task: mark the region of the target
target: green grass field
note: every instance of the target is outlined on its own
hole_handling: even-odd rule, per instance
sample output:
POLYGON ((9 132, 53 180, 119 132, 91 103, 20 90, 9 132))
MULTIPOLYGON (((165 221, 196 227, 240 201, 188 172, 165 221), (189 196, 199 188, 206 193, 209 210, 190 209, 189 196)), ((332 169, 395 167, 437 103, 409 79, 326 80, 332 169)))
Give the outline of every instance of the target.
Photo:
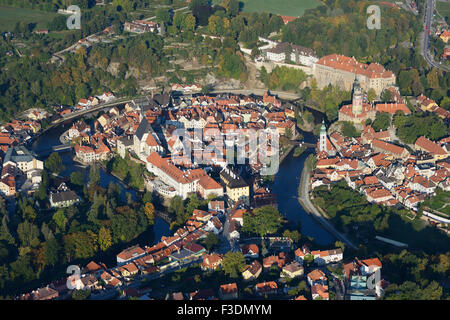
POLYGON ((445 18, 446 17, 450 17, 450 2, 437 1, 436 4, 436 8, 437 10, 440 14, 442 16, 445 18))
POLYGON ((17 22, 24 21, 28 23, 36 23, 38 28, 46 28, 46 24, 58 15, 54 13, 30 9, 26 9, 14 7, 10 7, 0 6, 0 32, 7 31, 13 31, 14 28, 17 22))
MULTIPOLYGON (((319 5, 320 1, 316 0, 239 0, 243 3, 243 7, 242 11, 247 12, 268 12, 281 15, 294 16, 301 16, 307 8, 308 9, 314 8, 319 5)), ((219 4, 222 0, 213 0, 213 4, 219 4)))

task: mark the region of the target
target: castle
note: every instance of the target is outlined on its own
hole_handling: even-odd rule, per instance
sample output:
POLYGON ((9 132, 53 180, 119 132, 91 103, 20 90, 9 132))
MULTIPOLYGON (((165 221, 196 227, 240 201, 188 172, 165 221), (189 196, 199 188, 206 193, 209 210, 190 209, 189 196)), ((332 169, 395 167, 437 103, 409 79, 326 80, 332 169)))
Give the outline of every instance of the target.
POLYGON ((317 82, 317 86, 321 89, 330 84, 334 86, 339 86, 340 88, 348 91, 351 90, 354 79, 357 78, 360 82, 362 89, 367 92, 373 88, 379 97, 384 88, 395 84, 396 79, 394 73, 385 69, 384 67, 379 64, 375 63, 366 64, 360 63, 353 57, 352 58, 341 55, 333 54, 321 58, 313 65, 313 75, 317 82))
POLYGON ((358 78, 355 78, 353 85, 353 91, 352 104, 342 106, 339 112, 338 121, 349 121, 355 124, 360 124, 364 122, 368 119, 375 120, 376 110, 371 104, 364 102, 364 95, 358 78))

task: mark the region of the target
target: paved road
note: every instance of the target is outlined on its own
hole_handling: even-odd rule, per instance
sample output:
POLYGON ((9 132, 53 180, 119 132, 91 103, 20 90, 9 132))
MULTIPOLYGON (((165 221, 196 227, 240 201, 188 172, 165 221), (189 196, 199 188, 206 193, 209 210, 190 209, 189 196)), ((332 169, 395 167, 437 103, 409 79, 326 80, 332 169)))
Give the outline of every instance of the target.
POLYGON ((226 209, 225 214, 225 220, 222 233, 219 237, 220 239, 220 243, 219 247, 215 250, 217 253, 224 254, 230 251, 235 251, 239 250, 239 242, 234 239, 230 239, 230 235, 229 231, 230 225, 230 220, 229 220, 232 208, 229 203, 229 207, 226 209))
POLYGON ((425 14, 424 29, 424 33, 422 47, 422 54, 430 67, 436 67, 438 70, 442 69, 446 71, 450 70, 448 67, 440 65, 439 63, 435 61, 433 56, 431 54, 429 48, 430 37, 429 32, 431 33, 431 29, 433 21, 433 14, 435 6, 435 0, 428 0, 425 6, 425 14))
POLYGON ((357 250, 357 246, 354 244, 346 237, 341 233, 336 230, 319 212, 315 206, 314 206, 310 200, 309 193, 309 188, 310 172, 305 168, 303 171, 305 175, 301 181, 302 194, 299 198, 304 205, 306 210, 313 215, 316 219, 324 228, 338 239, 343 242, 348 246, 356 250, 357 250))
MULTIPOLYGON (((266 91, 267 93, 267 89, 260 89, 254 88, 256 89, 233 89, 215 90, 210 93, 212 93, 216 94, 223 93, 229 93, 246 95, 255 94, 253 95, 263 96, 266 91)), ((302 97, 298 94, 288 92, 280 91, 271 91, 269 92, 273 95, 277 95, 279 98, 289 100, 297 100, 301 98, 302 97)))
MULTIPOLYGON (((173 12, 181 11, 189 8, 187 7, 189 6, 184 6, 186 7, 183 7, 173 10, 173 12)), ((145 21, 149 21, 157 18, 155 17, 157 16, 153 16, 145 19, 142 19, 145 21)))

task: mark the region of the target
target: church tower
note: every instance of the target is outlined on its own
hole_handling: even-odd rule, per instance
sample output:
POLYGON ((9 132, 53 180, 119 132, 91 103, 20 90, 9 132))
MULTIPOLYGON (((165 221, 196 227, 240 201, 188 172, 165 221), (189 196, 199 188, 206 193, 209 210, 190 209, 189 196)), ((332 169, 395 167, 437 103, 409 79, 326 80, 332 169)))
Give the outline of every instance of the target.
POLYGON ((358 79, 356 77, 355 80, 353 84, 353 90, 352 107, 352 111, 354 115, 359 115, 362 113, 363 93, 363 92, 358 79))
POLYGON ((322 124, 320 131, 320 138, 319 147, 319 151, 322 151, 327 152, 327 132, 324 121, 323 119, 322 124))

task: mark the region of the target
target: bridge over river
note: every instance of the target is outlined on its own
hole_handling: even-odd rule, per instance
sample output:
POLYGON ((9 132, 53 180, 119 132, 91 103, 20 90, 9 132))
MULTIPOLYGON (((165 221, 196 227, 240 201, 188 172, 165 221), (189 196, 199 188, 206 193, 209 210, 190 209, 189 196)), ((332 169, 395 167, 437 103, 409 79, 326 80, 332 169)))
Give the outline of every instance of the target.
POLYGON ((37 151, 36 154, 40 157, 46 157, 50 155, 51 153, 56 152, 61 153, 66 152, 72 149, 72 145, 70 143, 66 143, 68 144, 55 145, 47 149, 37 151))
POLYGON ((297 145, 301 147, 303 146, 307 148, 312 148, 312 149, 316 148, 316 144, 306 142, 302 140, 294 140, 290 141, 290 144, 295 145, 297 145))

